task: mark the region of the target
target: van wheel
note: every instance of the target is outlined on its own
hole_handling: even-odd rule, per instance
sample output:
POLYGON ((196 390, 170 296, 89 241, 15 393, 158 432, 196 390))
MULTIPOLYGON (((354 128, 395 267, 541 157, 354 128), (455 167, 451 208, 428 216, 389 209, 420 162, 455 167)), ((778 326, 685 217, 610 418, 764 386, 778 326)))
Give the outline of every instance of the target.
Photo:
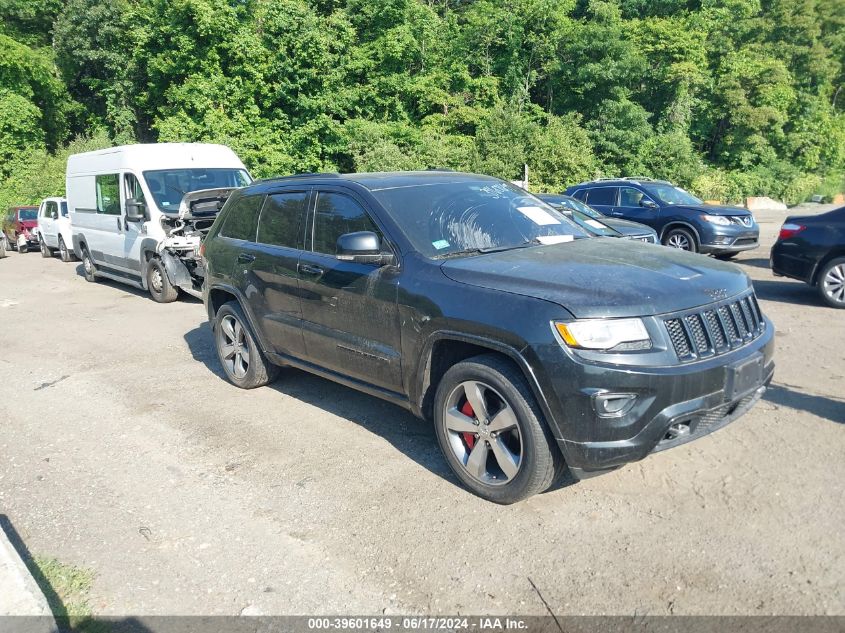
POLYGON ((163 264, 158 257, 152 257, 147 264, 146 277, 148 289, 152 297, 156 302, 163 303, 169 303, 175 301, 178 297, 178 289, 172 285, 167 275, 163 264))
POLYGON ((60 235, 58 242, 60 257, 62 262, 70 262, 73 260, 73 256, 68 249, 62 237, 60 235))
POLYGON ((822 300, 829 306, 835 308, 845 308, 845 257, 840 257, 832 260, 825 265, 819 275, 818 280, 818 287, 822 300))
POLYGON ((483 498, 496 503, 507 504, 517 502, 549 488, 563 469, 563 458, 544 422, 542 414, 521 372, 507 360, 495 355, 481 355, 456 364, 447 371, 438 386, 435 398, 435 427, 439 445, 451 469, 465 486, 483 498))
POLYGON ((82 248, 82 260, 84 275, 87 282, 96 282, 96 267, 94 264, 87 246, 83 245, 82 248))
POLYGON ((28 253, 29 251, 29 245, 27 244, 22 244, 24 245, 19 245, 17 249, 19 253, 24 254, 28 253))
POLYGON ((47 246, 42 237, 39 238, 40 247, 40 251, 43 258, 51 258, 53 255, 53 251, 47 246))
POLYGON ((215 345, 219 359, 230 382, 243 389, 250 389, 266 385, 278 377, 279 367, 269 362, 259 347, 240 306, 236 301, 230 301, 219 309, 215 318, 215 345))
POLYGON ((662 241, 663 245, 685 251, 694 252, 698 251, 695 238, 689 230, 681 228, 674 228, 667 232, 664 236, 662 241))

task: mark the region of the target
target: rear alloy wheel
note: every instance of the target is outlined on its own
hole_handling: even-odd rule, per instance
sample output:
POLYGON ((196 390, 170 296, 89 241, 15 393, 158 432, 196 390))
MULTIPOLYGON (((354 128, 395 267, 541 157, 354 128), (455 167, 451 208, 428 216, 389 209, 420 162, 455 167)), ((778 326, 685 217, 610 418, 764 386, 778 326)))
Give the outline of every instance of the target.
POLYGON ((149 261, 147 267, 147 286, 152 297, 156 302, 163 303, 169 303, 175 301, 178 297, 178 290, 170 282, 163 264, 158 257, 152 257, 149 261))
POLYGON ((514 503, 547 489, 561 472, 563 464, 559 451, 546 427, 534 398, 519 370, 508 361, 495 355, 482 355, 456 364, 446 372, 438 387, 435 402, 435 427, 439 444, 450 467, 465 486, 483 498, 501 504, 514 503))
POLYGON ((818 288, 824 302, 828 305, 835 308, 845 308, 845 257, 840 257, 832 260, 825 265, 819 276, 818 288))
POLYGON ((64 241, 60 235, 58 243, 61 260, 63 262, 71 262, 73 258, 64 241))
POLYGON ((669 247, 691 252, 697 252, 697 245, 694 237, 690 231, 680 228, 675 228, 667 232, 663 239, 663 244, 669 247))
POLYGON ((46 244, 42 235, 39 239, 40 249, 41 254, 43 258, 51 258, 53 255, 53 251, 46 244))
POLYGON ((215 343, 219 359, 229 380, 239 388, 250 389, 266 385, 274 380, 278 375, 279 368, 268 361, 258 346, 238 303, 233 301, 222 306, 217 313, 215 321, 215 343))
POLYGON ((82 262, 85 279, 89 282, 96 282, 96 269, 87 246, 82 246, 82 262))

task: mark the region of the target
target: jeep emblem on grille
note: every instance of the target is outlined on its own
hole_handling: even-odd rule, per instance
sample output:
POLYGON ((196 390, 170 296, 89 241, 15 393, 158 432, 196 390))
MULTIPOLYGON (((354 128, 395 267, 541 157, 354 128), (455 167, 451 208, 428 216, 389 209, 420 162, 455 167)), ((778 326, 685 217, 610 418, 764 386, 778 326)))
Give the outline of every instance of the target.
POLYGON ((723 288, 717 289, 705 289, 704 292, 713 299, 717 300, 725 298, 728 296, 728 290, 723 288))

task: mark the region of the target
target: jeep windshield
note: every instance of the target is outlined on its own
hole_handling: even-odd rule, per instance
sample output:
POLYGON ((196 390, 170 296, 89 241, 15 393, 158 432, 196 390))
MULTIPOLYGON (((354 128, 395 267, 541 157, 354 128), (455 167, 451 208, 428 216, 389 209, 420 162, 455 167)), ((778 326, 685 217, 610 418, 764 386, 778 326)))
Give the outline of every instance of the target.
POLYGON ((666 205, 700 205, 704 202, 681 188, 669 184, 662 185, 650 185, 646 187, 646 191, 653 197, 657 198, 660 202, 666 205))
POLYGON ((163 213, 177 213, 182 199, 185 194, 199 190, 241 187, 248 185, 252 180, 249 175, 244 169, 203 168, 144 171, 144 177, 156 204, 163 213))
POLYGON ((371 191, 392 216, 416 250, 433 259, 512 249, 539 244, 551 244, 589 237, 587 233, 557 210, 522 190, 507 183, 488 180, 465 180, 467 181, 402 186, 371 191))

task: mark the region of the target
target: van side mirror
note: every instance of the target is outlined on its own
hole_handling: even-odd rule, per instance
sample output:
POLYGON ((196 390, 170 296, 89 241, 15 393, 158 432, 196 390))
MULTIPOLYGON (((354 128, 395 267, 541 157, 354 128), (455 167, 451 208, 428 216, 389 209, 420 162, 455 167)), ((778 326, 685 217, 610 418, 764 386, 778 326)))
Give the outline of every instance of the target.
POLYGON ((134 198, 130 198, 126 200, 126 220, 132 222, 143 222, 146 218, 146 207, 144 203, 134 198))
POLYGON ((375 233, 367 231, 342 234, 338 239, 336 245, 336 256, 338 260, 383 266, 393 262, 393 255, 381 253, 381 246, 379 238, 375 233))
POLYGON ((640 206, 644 208, 653 209, 657 208, 658 206, 653 200, 643 197, 640 201, 640 206))

